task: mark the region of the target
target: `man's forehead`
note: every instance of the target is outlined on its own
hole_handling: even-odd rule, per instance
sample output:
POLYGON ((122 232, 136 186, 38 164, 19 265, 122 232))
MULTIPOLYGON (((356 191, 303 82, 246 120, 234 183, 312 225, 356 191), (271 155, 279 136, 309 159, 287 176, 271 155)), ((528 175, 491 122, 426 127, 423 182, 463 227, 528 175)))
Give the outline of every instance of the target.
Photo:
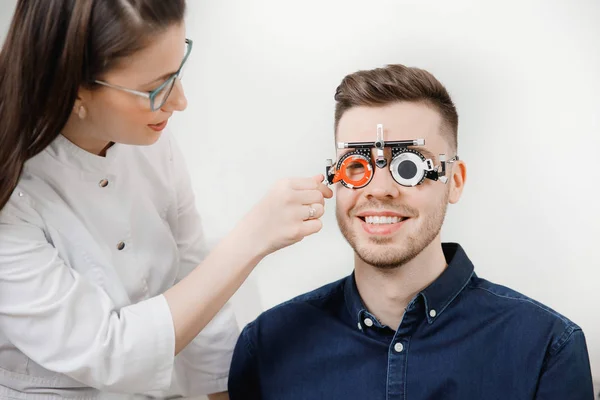
POLYGON ((384 132, 384 140, 409 140, 423 137, 427 141, 435 140, 440 133, 441 123, 441 118, 438 112, 423 104, 417 103, 402 102, 382 107, 354 107, 345 112, 338 124, 337 141, 374 141, 377 137, 377 125, 382 123, 384 132))

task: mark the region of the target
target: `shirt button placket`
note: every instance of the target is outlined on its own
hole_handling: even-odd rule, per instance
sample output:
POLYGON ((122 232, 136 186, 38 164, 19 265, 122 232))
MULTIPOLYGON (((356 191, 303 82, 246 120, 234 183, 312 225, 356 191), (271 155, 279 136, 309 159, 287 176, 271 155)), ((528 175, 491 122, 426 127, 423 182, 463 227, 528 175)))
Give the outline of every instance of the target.
POLYGON ((396 338, 390 345, 388 360, 388 374, 387 378, 388 382, 387 387, 388 387, 387 400, 404 400, 404 382, 406 378, 406 362, 407 350, 406 345, 396 338))

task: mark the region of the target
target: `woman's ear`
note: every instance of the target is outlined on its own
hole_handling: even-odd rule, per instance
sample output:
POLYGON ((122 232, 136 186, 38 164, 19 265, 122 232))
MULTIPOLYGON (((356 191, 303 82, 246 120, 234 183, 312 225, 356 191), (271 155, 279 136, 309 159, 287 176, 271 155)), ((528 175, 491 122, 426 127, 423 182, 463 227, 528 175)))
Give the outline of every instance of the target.
POLYGON ((89 97, 88 90, 82 88, 78 92, 78 94, 73 106, 73 113, 78 116, 82 120, 86 118, 87 114, 86 101, 85 99, 89 97))

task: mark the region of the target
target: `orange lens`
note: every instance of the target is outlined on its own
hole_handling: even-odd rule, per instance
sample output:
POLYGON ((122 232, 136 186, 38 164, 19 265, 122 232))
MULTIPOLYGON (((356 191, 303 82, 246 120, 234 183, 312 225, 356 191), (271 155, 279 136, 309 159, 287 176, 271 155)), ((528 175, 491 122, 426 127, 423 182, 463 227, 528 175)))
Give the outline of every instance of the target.
POLYGON ((371 180, 373 172, 372 168, 368 159, 361 155, 351 155, 343 160, 334 178, 334 182, 343 181, 349 186, 355 188, 359 188, 364 186, 371 180))

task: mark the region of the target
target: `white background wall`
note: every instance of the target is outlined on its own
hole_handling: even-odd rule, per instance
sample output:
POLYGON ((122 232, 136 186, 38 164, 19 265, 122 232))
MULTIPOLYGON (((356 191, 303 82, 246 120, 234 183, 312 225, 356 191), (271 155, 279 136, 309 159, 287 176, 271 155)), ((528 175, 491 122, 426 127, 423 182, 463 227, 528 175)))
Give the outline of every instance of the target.
MULTIPOLYGON (((596 0, 505 1, 341 0, 307 0, 300 2, 269 0, 221 0, 217 1, 189 1, 188 36, 194 40, 194 48, 184 80, 189 102, 188 111, 175 117, 171 125, 183 147, 190 168, 209 240, 213 243, 222 238, 279 177, 309 176, 323 171, 324 159, 334 156, 333 125, 334 90, 345 74, 397 62, 430 70, 447 86, 459 110, 459 155, 468 163, 468 183, 461 203, 450 208, 442 239, 460 242, 474 261, 478 275, 511 287, 549 305, 582 326, 587 337, 594 375, 600 379, 600 266, 597 248, 600 237, 599 185, 600 176, 600 3, 596 0)), ((265 259, 233 300, 241 325, 252 319, 262 310, 352 272, 352 252, 337 229, 333 201, 329 201, 322 232, 265 259)), ((0 0, 0 31, 3 36, 14 0, 0 0)))

